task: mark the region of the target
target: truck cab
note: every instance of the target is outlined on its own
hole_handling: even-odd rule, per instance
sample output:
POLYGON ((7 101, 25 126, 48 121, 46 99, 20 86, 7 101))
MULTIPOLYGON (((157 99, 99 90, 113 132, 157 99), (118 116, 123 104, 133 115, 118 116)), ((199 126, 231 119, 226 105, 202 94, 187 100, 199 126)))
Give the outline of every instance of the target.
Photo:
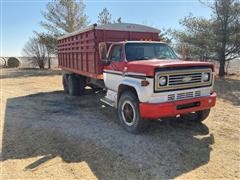
MULTIPOLYGON (((216 94, 213 90, 214 76, 214 66, 210 63, 187 61, 180 60, 171 48, 165 43, 150 41, 123 41, 125 42, 113 43, 110 47, 107 53, 102 59, 105 65, 103 71, 104 83, 107 90, 106 96, 102 101, 118 109, 118 115, 121 122, 126 129, 131 132, 138 132, 147 127, 149 119, 157 119, 167 117, 179 117, 191 119, 192 121, 199 122, 207 118, 211 107, 215 105, 216 99, 216 94)), ((108 47, 103 44, 102 46, 108 47)))

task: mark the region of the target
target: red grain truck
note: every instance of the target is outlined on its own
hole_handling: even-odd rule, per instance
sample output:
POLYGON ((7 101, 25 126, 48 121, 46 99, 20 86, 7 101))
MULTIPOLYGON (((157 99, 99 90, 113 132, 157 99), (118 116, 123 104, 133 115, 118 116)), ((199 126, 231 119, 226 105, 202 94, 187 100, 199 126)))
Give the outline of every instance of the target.
POLYGON ((117 108, 118 117, 122 125, 128 132, 135 133, 142 132, 147 126, 150 119, 157 119, 167 117, 181 117, 196 122, 200 122, 207 118, 210 112, 210 108, 214 106, 216 101, 216 94, 213 90, 214 78, 214 65, 211 63, 179 60, 173 50, 167 44, 160 42, 158 29, 142 25, 125 23, 120 24, 94 25, 78 31, 63 36, 58 39, 58 56, 59 66, 63 71, 63 83, 64 91, 72 96, 82 95, 86 86, 98 87, 106 89, 106 96, 101 101, 113 107, 117 108))

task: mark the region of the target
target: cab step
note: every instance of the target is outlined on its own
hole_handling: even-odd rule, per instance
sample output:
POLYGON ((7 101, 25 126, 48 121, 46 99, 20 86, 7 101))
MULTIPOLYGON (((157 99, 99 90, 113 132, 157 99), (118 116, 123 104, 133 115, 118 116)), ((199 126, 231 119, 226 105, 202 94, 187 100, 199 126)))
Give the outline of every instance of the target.
POLYGON ((115 107, 115 102, 111 100, 106 97, 105 97, 101 99, 100 100, 100 101, 112 107, 115 107))

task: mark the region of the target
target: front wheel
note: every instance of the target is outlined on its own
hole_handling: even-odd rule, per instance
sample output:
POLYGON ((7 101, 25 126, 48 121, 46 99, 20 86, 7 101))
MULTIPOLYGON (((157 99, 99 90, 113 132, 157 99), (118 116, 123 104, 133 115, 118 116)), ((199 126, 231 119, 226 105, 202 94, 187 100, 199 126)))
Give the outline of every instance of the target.
POLYGON ((208 110, 197 111, 195 112, 182 115, 181 116, 182 118, 193 122, 201 122, 205 120, 209 115, 210 111, 210 109, 206 109, 208 110))
POLYGON ((138 99, 135 94, 129 91, 127 91, 122 94, 118 102, 118 117, 120 121, 122 126, 129 132, 135 134, 137 134, 143 131, 147 128, 148 124, 148 122, 147 120, 143 120, 140 116, 139 109, 139 104, 138 99))

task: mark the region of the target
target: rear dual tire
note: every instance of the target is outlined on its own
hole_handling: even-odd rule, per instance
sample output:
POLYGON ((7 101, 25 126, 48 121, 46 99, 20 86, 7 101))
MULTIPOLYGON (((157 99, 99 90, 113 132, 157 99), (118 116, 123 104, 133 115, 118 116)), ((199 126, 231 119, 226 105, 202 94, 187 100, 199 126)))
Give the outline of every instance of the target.
POLYGON ((62 79, 62 81, 64 92, 68 94, 69 90, 68 85, 68 78, 69 74, 63 74, 62 79))
POLYGON ((86 84, 85 79, 85 77, 76 75, 74 74, 64 74, 63 77, 63 84, 64 92, 69 94, 71 96, 79 96, 83 94, 84 94, 84 89, 86 84))

